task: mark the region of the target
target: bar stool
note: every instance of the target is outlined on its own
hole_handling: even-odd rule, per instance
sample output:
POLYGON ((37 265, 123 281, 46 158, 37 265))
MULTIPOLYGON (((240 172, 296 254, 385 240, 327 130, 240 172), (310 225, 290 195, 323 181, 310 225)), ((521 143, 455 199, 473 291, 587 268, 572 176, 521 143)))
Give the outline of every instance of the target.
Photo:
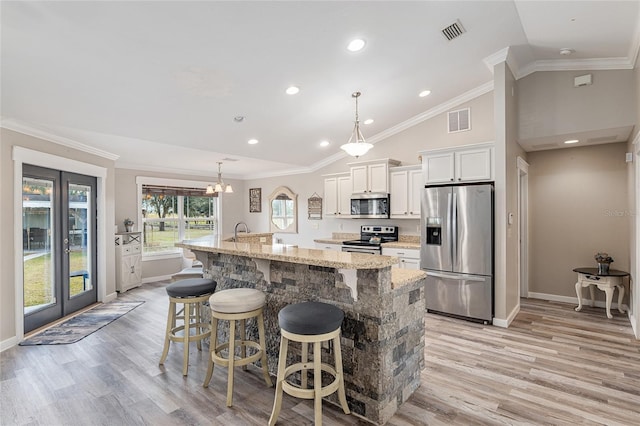
POLYGON ((209 297, 212 325, 209 362, 203 387, 207 388, 213 374, 214 364, 228 367, 227 402, 228 407, 232 406, 234 376, 234 367, 241 366, 243 370, 247 369, 246 365, 260 360, 266 385, 270 387, 272 383, 268 370, 266 351, 263 311, 266 298, 265 294, 259 290, 247 288, 238 288, 220 291, 209 297), (247 340, 246 335, 246 320, 255 317, 258 325, 259 342, 247 340), (229 320, 229 338, 228 342, 219 343, 217 338, 218 320, 229 320), (235 321, 240 321, 240 339, 236 341, 235 326, 235 321), (246 355, 246 347, 254 348, 256 352, 250 356, 246 355), (221 352, 228 348, 228 358, 223 357, 221 352), (236 348, 240 348, 240 358, 235 357, 236 348))
POLYGON ((344 315, 343 311, 332 305, 319 302, 305 302, 287 306, 279 311, 278 315, 279 325, 281 329, 281 339, 275 398, 272 412, 268 425, 273 426, 276 422, 281 408, 283 391, 292 396, 307 399, 314 399, 314 419, 315 425, 322 425, 322 398, 331 394, 337 390, 340 404, 345 414, 351 414, 346 399, 343 375, 342 360, 340 340, 340 330, 344 315), (286 367, 288 347, 288 341, 302 342, 302 361, 286 367), (335 358, 335 367, 321 362, 321 343, 326 341, 333 341, 335 358), (301 371, 301 387, 296 386, 286 381, 287 377, 296 371, 301 371), (334 381, 322 387, 322 370, 334 376, 334 381), (313 369, 313 389, 307 389, 307 372, 309 368, 313 369), (313 363, 308 362, 308 346, 313 342, 313 363))
POLYGON ((201 304, 207 301, 211 294, 215 291, 217 283, 211 279, 197 278, 179 280, 166 286, 166 291, 170 300, 164 347, 159 364, 163 365, 169 350, 170 342, 182 342, 184 347, 183 364, 183 376, 187 376, 189 355, 189 343, 196 340, 198 350, 201 350, 201 341, 211 335, 211 328, 209 323, 202 320, 201 311, 201 304), (183 304, 183 310, 176 315, 176 304, 183 304), (176 325, 177 320, 183 320, 183 325, 176 325), (193 328, 195 335, 190 333, 193 328), (182 335, 177 334, 182 331, 182 335))

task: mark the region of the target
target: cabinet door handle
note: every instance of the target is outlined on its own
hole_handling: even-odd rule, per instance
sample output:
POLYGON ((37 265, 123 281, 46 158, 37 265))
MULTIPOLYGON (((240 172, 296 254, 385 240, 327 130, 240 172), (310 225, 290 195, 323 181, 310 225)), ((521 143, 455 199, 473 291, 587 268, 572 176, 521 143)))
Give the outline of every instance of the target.
POLYGON ((133 266, 130 267, 132 275, 134 272, 135 274, 135 267, 133 266))
POLYGON ((454 178, 449 179, 452 181, 454 181, 454 178))

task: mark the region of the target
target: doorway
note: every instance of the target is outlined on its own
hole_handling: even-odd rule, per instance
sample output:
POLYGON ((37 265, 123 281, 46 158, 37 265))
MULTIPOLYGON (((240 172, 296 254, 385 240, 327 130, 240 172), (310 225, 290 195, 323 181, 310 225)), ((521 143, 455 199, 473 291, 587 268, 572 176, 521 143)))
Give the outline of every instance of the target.
POLYGON ((97 181, 95 177, 24 164, 22 176, 22 219, 23 299, 24 331, 28 332, 97 302, 97 224, 96 210, 97 181))
POLYGON ((529 275, 528 246, 528 170, 529 164, 520 157, 517 157, 518 185, 518 263, 519 297, 528 297, 528 279, 529 275))

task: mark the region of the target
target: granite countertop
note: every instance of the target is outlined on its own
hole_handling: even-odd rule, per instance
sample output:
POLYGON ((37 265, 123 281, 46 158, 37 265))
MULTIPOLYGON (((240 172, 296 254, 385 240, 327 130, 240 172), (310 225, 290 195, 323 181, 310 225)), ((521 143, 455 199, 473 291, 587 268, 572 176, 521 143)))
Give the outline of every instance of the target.
POLYGON ((393 289, 398 288, 425 278, 427 277, 426 271, 395 268, 393 268, 391 272, 391 284, 393 289))
POLYGON ((180 243, 176 243, 176 246, 198 251, 229 254, 243 256, 252 258, 279 261, 325 267, 344 269, 378 269, 391 266, 398 263, 398 258, 390 256, 374 256, 367 254, 336 251, 331 250, 311 249, 279 244, 269 245, 229 242, 224 241, 218 237, 213 237, 205 240, 186 240, 180 243))
POLYGON ((418 243, 408 242, 402 241, 399 241, 395 242, 389 242, 383 243, 380 245, 384 248, 396 248, 415 249, 420 249, 420 244, 418 243))

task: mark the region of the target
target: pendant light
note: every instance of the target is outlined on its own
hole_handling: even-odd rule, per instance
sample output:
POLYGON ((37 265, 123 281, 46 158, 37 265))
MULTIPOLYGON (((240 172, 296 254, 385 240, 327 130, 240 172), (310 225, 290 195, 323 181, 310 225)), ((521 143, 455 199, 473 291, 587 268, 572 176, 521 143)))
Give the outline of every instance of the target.
POLYGON ((209 184, 206 189, 205 194, 212 194, 225 192, 226 193, 233 193, 232 187, 230 184, 226 185, 224 183, 221 176, 221 166, 222 162, 217 162, 218 166, 218 170, 217 181, 214 185, 209 184))
POLYGON ((366 142, 361 132, 359 127, 358 106, 358 97, 362 94, 359 92, 354 92, 352 96, 355 100, 355 123, 353 131, 351 136, 348 142, 340 147, 346 152, 346 153, 356 158, 367 153, 373 146, 372 144, 366 142))

